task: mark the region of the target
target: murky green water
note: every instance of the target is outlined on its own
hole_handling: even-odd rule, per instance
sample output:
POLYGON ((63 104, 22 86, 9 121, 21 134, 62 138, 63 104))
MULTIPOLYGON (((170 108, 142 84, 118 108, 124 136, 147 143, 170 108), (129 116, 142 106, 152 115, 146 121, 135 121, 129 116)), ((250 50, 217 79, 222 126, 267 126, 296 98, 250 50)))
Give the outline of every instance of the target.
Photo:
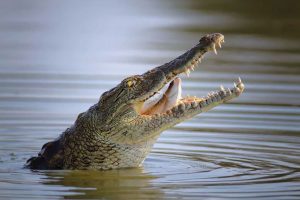
POLYGON ((300 11, 300 1, 234 1, 111 1, 105 3, 101 1, 23 1, 11 0, 0 2, 0 199, 202 199, 300 199, 300 11), (202 114, 163 133, 141 168, 109 171, 33 171, 21 168, 27 159, 38 152, 44 143, 56 137, 74 122, 78 113, 83 111, 98 100, 101 93, 113 87, 126 76, 141 73, 153 67, 169 61, 194 45, 203 34, 219 31, 224 34, 226 43, 217 57, 210 53, 189 79, 183 75, 183 89, 185 94, 201 96, 223 84, 227 87, 240 76, 245 81, 246 89, 242 96, 229 104, 223 105, 208 113, 202 114))

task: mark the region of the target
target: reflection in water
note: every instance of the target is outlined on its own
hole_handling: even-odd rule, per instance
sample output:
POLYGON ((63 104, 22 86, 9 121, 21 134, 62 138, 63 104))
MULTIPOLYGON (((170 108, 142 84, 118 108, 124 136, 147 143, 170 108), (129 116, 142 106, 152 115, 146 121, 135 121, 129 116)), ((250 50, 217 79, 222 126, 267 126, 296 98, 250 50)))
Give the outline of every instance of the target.
POLYGON ((11 1, 0 1, 0 199, 59 199, 63 198, 100 199, 150 199, 172 198, 197 199, 248 198, 271 199, 299 199, 300 155, 300 90, 299 45, 300 23, 299 1, 240 1, 236 0, 228 1, 137 1, 115 2, 89 1, 84 3, 64 1, 11 1), (245 93, 236 101, 221 106, 210 112, 202 114, 165 132, 155 145, 151 155, 146 159, 143 168, 107 171, 33 171, 22 169, 26 159, 35 154, 44 143, 56 137, 76 119, 77 114, 85 110, 96 101, 102 93, 116 85, 126 76, 141 73, 155 66, 165 63, 191 47, 202 35, 209 32, 224 32, 226 42, 218 56, 210 54, 189 78, 183 77, 183 94, 201 96, 222 84, 226 87, 240 76, 244 80, 246 87, 245 93))
MULTIPOLYGON (((148 198, 160 199, 164 197, 162 193, 159 188, 156 188, 151 185, 151 181, 156 177, 151 176, 153 175, 143 173, 141 169, 138 168, 134 169, 115 170, 105 171, 53 171, 46 173, 48 177, 44 184, 51 185, 59 185, 69 187, 75 187, 72 191, 76 194, 77 198, 91 199, 95 198, 120 199, 150 199, 148 198)), ((74 198, 71 194, 71 196, 68 195, 64 198, 74 198)))

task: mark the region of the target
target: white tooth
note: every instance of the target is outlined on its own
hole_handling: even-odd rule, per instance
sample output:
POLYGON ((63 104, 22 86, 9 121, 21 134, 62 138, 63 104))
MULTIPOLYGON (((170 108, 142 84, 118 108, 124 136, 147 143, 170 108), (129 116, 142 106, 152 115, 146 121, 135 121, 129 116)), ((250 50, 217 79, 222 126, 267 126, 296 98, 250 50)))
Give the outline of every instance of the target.
POLYGON ((192 102, 191 104, 192 108, 196 108, 198 104, 196 102, 192 102))
POLYGON ((242 81, 240 77, 238 79, 238 83, 242 83, 242 81))
POLYGON ((187 69, 185 72, 185 73, 189 78, 190 70, 191 69, 187 69))
POLYGON ((217 55, 216 45, 214 44, 213 43, 212 48, 213 50, 216 55, 217 55))
POLYGON ((229 87, 227 90, 227 93, 228 91, 229 95, 232 95, 232 93, 229 87))
POLYGON ((221 41, 222 40, 218 41, 218 43, 217 43, 219 48, 223 47, 221 45, 221 41))
POLYGON ((225 90, 223 85, 221 85, 220 88, 222 91, 225 90))
POLYGON ((233 83, 235 88, 237 87, 237 84, 235 82, 233 83))
POLYGON ((194 71, 194 65, 192 65, 191 68, 192 71, 194 71))
POLYGON ((240 90, 237 86, 235 89, 235 93, 239 94, 240 92, 240 90))
POLYGON ((226 97, 226 90, 222 90, 223 93, 226 97))

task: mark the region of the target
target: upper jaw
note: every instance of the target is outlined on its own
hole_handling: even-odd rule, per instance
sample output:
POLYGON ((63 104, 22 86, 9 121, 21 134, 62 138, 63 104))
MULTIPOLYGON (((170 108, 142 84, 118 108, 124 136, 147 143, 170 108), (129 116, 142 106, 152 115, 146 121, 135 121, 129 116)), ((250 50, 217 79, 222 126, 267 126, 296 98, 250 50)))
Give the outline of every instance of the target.
POLYGON ((224 41, 224 36, 219 33, 215 33, 211 34, 208 34, 201 38, 198 44, 180 56, 173 60, 161 66, 155 68, 149 71, 142 75, 143 79, 146 80, 145 87, 149 85, 153 86, 148 89, 144 89, 148 91, 137 100, 144 102, 153 96, 167 84, 175 78, 178 74, 185 73, 188 77, 191 70, 194 71, 194 68, 200 63, 202 58, 205 53, 209 51, 213 51, 217 53, 216 49, 217 47, 221 48, 221 45, 224 41), (158 80, 152 80, 156 78, 158 80))
POLYGON ((203 56, 206 52, 210 51, 214 51, 215 54, 217 54, 217 47, 221 48, 221 45, 224 41, 224 37, 222 34, 218 33, 214 33, 212 34, 208 34, 203 37, 200 39, 198 44, 180 56, 173 60, 159 67, 158 68, 163 71, 166 77, 167 81, 167 82, 171 80, 178 75, 182 73, 187 73, 185 74, 189 75, 191 69, 193 71, 196 66, 200 63, 203 56))

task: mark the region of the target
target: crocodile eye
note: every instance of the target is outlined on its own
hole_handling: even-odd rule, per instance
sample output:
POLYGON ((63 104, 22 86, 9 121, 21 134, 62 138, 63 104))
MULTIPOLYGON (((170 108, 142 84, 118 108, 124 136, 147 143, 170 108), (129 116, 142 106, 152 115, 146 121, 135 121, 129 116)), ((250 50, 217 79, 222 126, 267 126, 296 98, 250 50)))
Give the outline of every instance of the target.
POLYGON ((131 80, 127 81, 127 86, 130 87, 134 86, 136 83, 136 81, 134 80, 131 80))

